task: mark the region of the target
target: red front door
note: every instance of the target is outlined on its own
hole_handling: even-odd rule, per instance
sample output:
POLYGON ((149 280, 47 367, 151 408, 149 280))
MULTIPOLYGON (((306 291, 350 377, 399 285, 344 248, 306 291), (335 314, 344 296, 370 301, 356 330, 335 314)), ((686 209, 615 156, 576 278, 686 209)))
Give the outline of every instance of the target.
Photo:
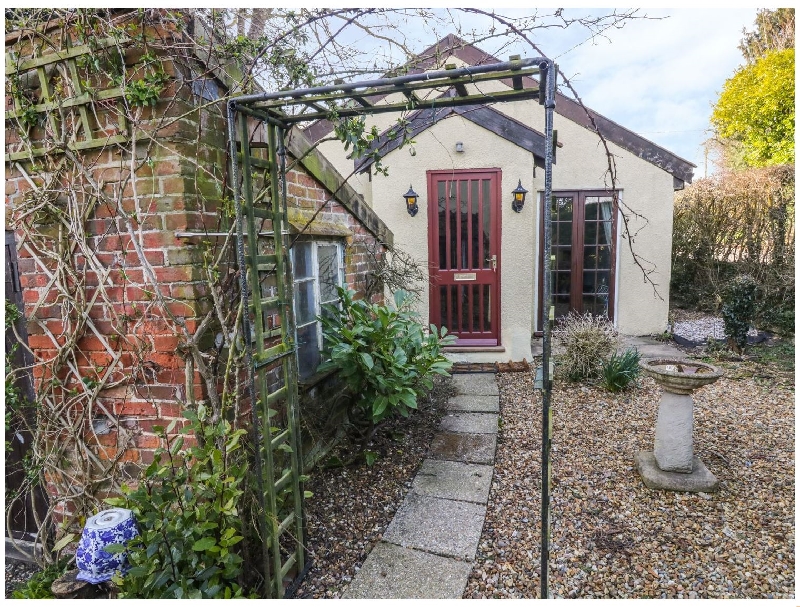
POLYGON ((456 346, 494 346, 499 344, 500 238, 500 184, 501 174, 499 169, 473 170, 428 171, 429 251, 431 281, 430 304, 430 322, 438 327, 444 326, 458 338, 456 346))

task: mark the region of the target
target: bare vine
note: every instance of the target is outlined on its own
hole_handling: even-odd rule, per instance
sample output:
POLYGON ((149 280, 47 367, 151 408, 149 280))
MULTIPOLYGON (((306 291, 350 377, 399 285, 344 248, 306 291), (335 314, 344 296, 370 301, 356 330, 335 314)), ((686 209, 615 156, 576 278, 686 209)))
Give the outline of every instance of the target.
MULTIPOLYGON (((147 435, 143 428, 156 417, 178 417, 180 412, 163 410, 165 399, 189 408, 206 401, 217 417, 230 414, 237 423, 243 415, 241 308, 232 251, 234 235, 224 137, 218 157, 210 153, 227 98, 245 92, 322 84, 341 78, 384 73, 402 59, 411 60, 415 43, 403 25, 414 21, 427 31, 453 27, 452 11, 442 15, 428 9, 205 9, 174 11, 163 9, 12 9, 6 20, 7 50, 14 52, 6 93, 14 102, 13 117, 6 119, 6 133, 7 173, 23 182, 10 215, 21 257, 31 260, 37 296, 26 305, 27 320, 43 340, 32 351, 37 382, 33 450, 26 487, 39 483, 54 497, 44 518, 36 521, 42 540, 51 548, 55 537, 73 531, 102 505, 105 497, 136 477, 139 466, 127 456, 147 435), (160 180, 172 171, 196 193, 197 239, 164 252, 158 234, 173 233, 160 180), (89 50, 64 61, 20 69, 26 60, 82 46, 89 50), (165 285, 154 270, 166 253, 172 266, 198 270, 165 285), (164 143, 188 123, 196 132, 178 147, 164 143), (377 53, 347 37, 354 32, 392 50, 377 53), (157 414, 123 414, 130 403, 147 403, 157 414), (77 146, 89 138, 88 128, 107 143, 93 148, 77 146), (165 351, 178 355, 181 368, 172 368, 165 351), (162 386, 175 387, 169 398, 154 393, 162 386), (156 335, 166 336, 168 345, 156 343, 156 335)), ((480 9, 461 9, 491 18, 492 27, 469 36, 473 43, 513 33, 543 55, 528 36, 538 28, 580 26, 593 33, 635 17, 631 11, 571 21, 558 11, 515 21, 480 9)), ((424 267, 401 250, 371 247, 373 294, 381 284, 391 289, 425 281, 424 267)), ((605 149, 612 190, 616 189, 616 165, 608 144, 566 77, 564 81, 590 118, 605 149)), ((375 137, 354 122, 343 129, 368 146, 375 137)), ((627 217, 623 214, 630 248, 647 281, 655 286, 634 250, 627 217)), ((421 69, 435 57, 419 57, 421 69)), ((406 137, 402 116, 397 135, 406 137)))

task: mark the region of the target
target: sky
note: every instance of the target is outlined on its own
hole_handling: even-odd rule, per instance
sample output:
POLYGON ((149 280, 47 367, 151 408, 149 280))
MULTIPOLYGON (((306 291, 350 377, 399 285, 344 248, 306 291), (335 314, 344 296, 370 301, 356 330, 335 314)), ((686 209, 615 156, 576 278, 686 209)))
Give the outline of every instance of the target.
MULTIPOLYGON (((577 27, 537 30, 533 39, 548 56, 556 61, 569 78, 587 106, 696 165, 695 176, 701 177, 716 170, 712 162, 706 163, 703 143, 709 136, 711 110, 724 83, 743 62, 738 46, 744 28, 752 30, 757 8, 735 8, 713 9, 691 8, 655 9, 643 8, 638 15, 651 18, 628 20, 621 29, 612 29, 590 41, 587 30, 577 27)), ((397 33, 419 52, 449 32, 441 29, 433 31, 418 21, 400 27, 397 33)), ((479 45, 503 61, 513 54, 534 57, 532 49, 524 43, 509 44, 507 39, 493 39, 479 45)), ((489 18, 465 14, 456 9, 434 8, 436 12, 459 20, 462 31, 486 30, 489 18)), ((527 16, 537 9, 504 8, 482 6, 484 10, 494 10, 505 16, 527 16)), ((606 13, 608 8, 565 8, 565 14, 572 16, 606 13)), ((280 6, 315 7, 314 2, 298 4, 291 1, 280 6)), ((236 6, 254 6, 253 1, 236 3, 236 6)), ((377 0, 376 4, 388 8, 394 5, 377 0)), ((549 14, 553 9, 538 9, 549 14)), ((269 6, 270 1, 257 3, 269 6)))
MULTIPOLYGON (((706 167, 703 143, 708 138, 712 108, 725 82, 744 61, 738 48, 744 27, 752 31, 756 8, 708 9, 680 8, 675 9, 642 9, 640 14, 655 18, 628 21, 622 28, 608 31, 604 37, 580 44, 589 36, 585 29, 543 30, 534 40, 547 55, 555 61, 570 80, 587 106, 696 165, 695 176, 701 177, 716 170, 711 160, 706 167)), ((488 42, 483 49, 505 60, 512 54, 533 57, 532 49, 524 43, 504 48, 497 54, 494 47, 501 46, 496 42, 488 42)), ((582 14, 602 9, 567 9, 582 14)), ((497 8, 498 13, 520 14, 519 9, 506 11, 497 8)))

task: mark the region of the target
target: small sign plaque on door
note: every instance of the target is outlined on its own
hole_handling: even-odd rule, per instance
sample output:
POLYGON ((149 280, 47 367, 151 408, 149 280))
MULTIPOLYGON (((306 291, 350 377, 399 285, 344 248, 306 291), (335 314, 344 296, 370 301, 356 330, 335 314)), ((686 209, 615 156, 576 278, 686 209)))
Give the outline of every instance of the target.
POLYGON ((453 281, 476 281, 476 273, 457 273, 453 275, 453 281))

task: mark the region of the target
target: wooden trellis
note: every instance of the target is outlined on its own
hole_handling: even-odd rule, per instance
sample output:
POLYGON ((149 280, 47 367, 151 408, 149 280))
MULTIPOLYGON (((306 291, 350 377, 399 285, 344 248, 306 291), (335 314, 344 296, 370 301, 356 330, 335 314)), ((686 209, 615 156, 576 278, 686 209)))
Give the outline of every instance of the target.
MULTIPOLYGON (((248 313, 243 315, 243 335, 253 337, 245 343, 253 427, 257 446, 255 467, 260 481, 260 504, 265 514, 260 523, 265 539, 263 572, 271 599, 283 596, 286 577, 292 570, 295 585, 299 582, 308 564, 304 546, 304 526, 299 427, 295 323, 293 308, 293 285, 290 243, 288 236, 285 151, 284 140, 290 126, 313 120, 351 117, 381 113, 537 99, 545 108, 545 199, 549 201, 552 181, 553 111, 555 104, 554 66, 551 60, 511 58, 510 62, 457 68, 390 78, 236 97, 228 101, 229 141, 237 227, 237 248, 243 303, 248 313), (510 84, 510 90, 492 93, 481 93, 480 84, 502 80, 510 84), (268 133, 265 144, 251 142, 253 124, 262 124, 268 133), (286 490, 290 491, 291 512, 281 513, 276 506, 286 490), (425 91, 444 91, 440 96, 419 97, 425 91), (269 319, 279 317, 277 326, 269 319), (539 83, 528 77, 537 75, 539 83)), ((549 276, 549 256, 545 256, 544 276, 549 276)), ((546 391, 550 388, 549 377, 545 377, 546 391)))
POLYGON ((124 89, 117 87, 92 89, 79 76, 79 61, 99 52, 121 44, 115 37, 97 40, 92 46, 84 45, 75 46, 21 61, 12 53, 7 53, 5 59, 5 75, 11 86, 13 108, 6 108, 5 119, 18 121, 29 135, 38 127, 27 120, 43 115, 47 116, 43 136, 30 136, 30 148, 6 154, 6 161, 25 160, 59 152, 61 144, 74 151, 84 151, 127 142, 129 138, 129 129, 124 104, 124 89), (116 118, 116 124, 101 124, 100 116, 116 118), (69 139, 61 142, 62 134, 69 139))

